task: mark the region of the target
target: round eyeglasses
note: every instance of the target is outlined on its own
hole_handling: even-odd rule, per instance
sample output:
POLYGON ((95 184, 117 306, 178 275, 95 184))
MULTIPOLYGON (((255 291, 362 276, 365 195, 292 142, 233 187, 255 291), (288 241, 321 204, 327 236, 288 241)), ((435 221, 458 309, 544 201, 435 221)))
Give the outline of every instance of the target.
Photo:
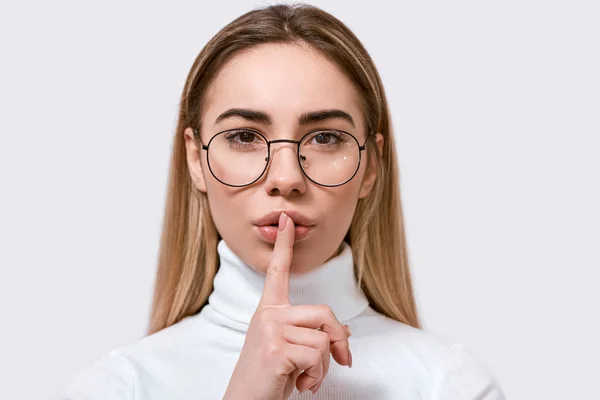
POLYGON ((271 145, 275 143, 292 143, 297 144, 297 158, 302 171, 309 180, 321 186, 332 187, 343 185, 352 179, 356 174, 360 166, 361 154, 366 148, 366 143, 372 134, 370 129, 364 144, 360 145, 357 139, 348 132, 334 129, 319 130, 310 132, 305 135, 298 141, 287 139, 267 140, 261 133, 249 128, 226 130, 215 134, 206 145, 201 140, 198 129, 193 129, 194 137, 202 144, 202 149, 207 151, 207 163, 212 174, 218 181, 227 186, 238 187, 248 186, 259 180, 267 169, 271 156, 271 145))

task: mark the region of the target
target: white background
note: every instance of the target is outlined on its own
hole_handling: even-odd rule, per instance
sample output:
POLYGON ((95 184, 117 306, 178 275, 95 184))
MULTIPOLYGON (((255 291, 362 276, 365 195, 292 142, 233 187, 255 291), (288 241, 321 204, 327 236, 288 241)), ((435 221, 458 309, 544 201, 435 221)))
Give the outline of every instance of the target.
MULTIPOLYGON (((600 266, 600 138, 600 7, 597 1, 451 1, 392 2, 372 1, 312 1, 345 22, 365 44, 381 73, 391 107, 398 148, 406 227, 418 302, 426 330, 463 342, 491 368, 510 399, 563 399, 598 398, 600 344, 598 274, 600 266)), ((233 18, 267 2, 165 1, 159 5, 139 1, 65 2, 23 1, 0 5, 0 192, 0 302, 2 323, 0 347, 0 399, 50 398, 74 372, 114 348, 142 338, 147 326, 165 196, 168 164, 181 89, 192 62, 206 41, 233 18)))

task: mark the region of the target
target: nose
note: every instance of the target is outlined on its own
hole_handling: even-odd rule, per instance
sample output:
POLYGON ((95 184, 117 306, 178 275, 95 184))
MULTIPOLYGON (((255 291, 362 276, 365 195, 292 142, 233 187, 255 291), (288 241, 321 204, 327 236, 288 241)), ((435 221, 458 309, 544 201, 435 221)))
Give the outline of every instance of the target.
POLYGON ((271 144, 269 165, 267 171, 265 171, 266 177, 264 186, 265 190, 268 195, 274 195, 279 194, 285 196, 298 195, 304 193, 306 189, 306 184, 305 177, 299 165, 297 151, 297 144, 291 143, 280 142, 271 144))

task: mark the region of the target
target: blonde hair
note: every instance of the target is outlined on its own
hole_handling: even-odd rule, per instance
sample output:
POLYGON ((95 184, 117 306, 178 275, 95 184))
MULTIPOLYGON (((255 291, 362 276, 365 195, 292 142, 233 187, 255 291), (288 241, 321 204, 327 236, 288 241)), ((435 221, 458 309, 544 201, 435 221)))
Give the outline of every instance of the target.
POLYGON ((372 60, 360 41, 342 22, 321 9, 303 4, 275 5, 253 10, 237 18, 217 33, 203 48, 192 65, 181 96, 178 120, 172 150, 163 226, 148 334, 152 334, 200 311, 204 306, 213 288, 213 279, 219 266, 217 247, 220 237, 213 222, 206 194, 196 189, 192 182, 186 162, 184 131, 189 126, 200 128, 200 118, 205 96, 213 83, 215 75, 232 57, 254 46, 269 43, 307 44, 335 63, 355 86, 361 100, 367 128, 384 135, 384 144, 381 157, 373 140, 368 141, 369 157, 377 157, 377 179, 369 195, 359 201, 349 230, 345 238, 352 248, 357 278, 373 309, 397 321, 420 328, 410 275, 399 186, 399 175, 389 109, 381 80, 372 60))

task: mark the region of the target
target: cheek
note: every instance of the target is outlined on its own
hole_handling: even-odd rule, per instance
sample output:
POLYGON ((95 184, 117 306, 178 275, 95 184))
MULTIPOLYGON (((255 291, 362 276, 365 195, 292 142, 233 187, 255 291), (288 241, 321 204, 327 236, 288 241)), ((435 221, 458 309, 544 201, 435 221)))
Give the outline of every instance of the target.
POLYGON ((232 206, 230 203, 232 203, 234 198, 230 192, 232 188, 225 186, 216 180, 209 169, 205 159, 203 159, 202 164, 204 179, 207 191, 207 195, 215 223, 221 219, 216 213, 232 206))
POLYGON ((344 200, 349 203, 356 203, 362 186, 366 171, 366 164, 364 158, 361 163, 360 167, 355 176, 347 183, 339 187, 341 190, 339 194, 343 202, 344 200))
POLYGON ((349 227, 354 215, 359 198, 363 181, 365 174, 364 163, 361 163, 360 169, 351 181, 340 187, 337 189, 341 189, 336 195, 336 206, 342 215, 340 215, 341 220, 340 223, 345 226, 349 227))
POLYGON ((248 212, 243 208, 245 203, 238 194, 234 193, 234 189, 221 184, 211 175, 209 171, 205 178, 207 190, 207 196, 210 209, 210 213, 217 230, 222 237, 227 235, 227 233, 239 229, 240 223, 244 220, 245 212, 248 212))
POLYGON ((358 174, 351 181, 330 191, 316 200, 317 208, 321 210, 323 220, 327 221, 327 229, 329 232, 336 231, 344 231, 349 227, 354 215, 358 199, 360 188, 360 183, 358 174))

